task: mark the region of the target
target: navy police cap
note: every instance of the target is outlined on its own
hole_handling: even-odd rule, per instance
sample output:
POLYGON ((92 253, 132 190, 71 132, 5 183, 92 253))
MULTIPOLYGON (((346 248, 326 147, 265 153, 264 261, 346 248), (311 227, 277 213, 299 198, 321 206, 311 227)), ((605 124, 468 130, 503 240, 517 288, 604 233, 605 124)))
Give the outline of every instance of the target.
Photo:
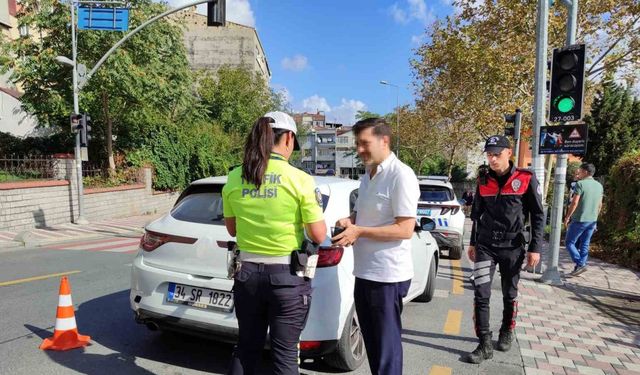
POLYGON ((487 138, 484 148, 484 152, 499 153, 505 148, 510 149, 511 145, 508 139, 501 135, 494 135, 487 138))

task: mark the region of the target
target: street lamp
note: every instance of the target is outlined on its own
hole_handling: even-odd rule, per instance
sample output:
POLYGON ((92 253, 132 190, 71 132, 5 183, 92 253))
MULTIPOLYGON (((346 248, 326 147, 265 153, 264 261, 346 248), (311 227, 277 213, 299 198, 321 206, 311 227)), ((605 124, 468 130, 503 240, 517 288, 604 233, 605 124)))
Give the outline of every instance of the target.
POLYGON ((389 82, 385 80, 382 80, 378 83, 385 85, 391 86, 396 88, 396 114, 397 112, 396 119, 396 155, 399 156, 400 139, 399 122, 400 117, 399 104, 399 86, 395 84, 389 82))
POLYGON ((64 56, 56 56, 55 59, 56 62, 62 65, 66 65, 72 67, 74 66, 74 62, 70 59, 64 56))

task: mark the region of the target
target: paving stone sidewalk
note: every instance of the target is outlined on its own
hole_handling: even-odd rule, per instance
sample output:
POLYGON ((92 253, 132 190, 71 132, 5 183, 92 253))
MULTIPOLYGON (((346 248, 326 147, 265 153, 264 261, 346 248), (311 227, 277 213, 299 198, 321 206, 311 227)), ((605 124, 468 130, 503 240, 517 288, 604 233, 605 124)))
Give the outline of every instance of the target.
POLYGON ((115 236, 124 236, 128 237, 139 236, 143 233, 143 229, 146 224, 163 215, 161 214, 147 215, 133 216, 124 218, 95 221, 87 225, 78 225, 70 223, 55 225, 48 227, 17 231, 0 231, 0 250, 46 245, 61 242, 115 236))
POLYGON ((527 375, 542 374, 640 374, 640 273, 590 258, 588 271, 577 277, 566 277, 574 266, 565 249, 560 248, 560 270, 565 283, 561 286, 550 286, 534 281, 541 276, 523 272, 519 288, 520 302, 516 334, 527 375))

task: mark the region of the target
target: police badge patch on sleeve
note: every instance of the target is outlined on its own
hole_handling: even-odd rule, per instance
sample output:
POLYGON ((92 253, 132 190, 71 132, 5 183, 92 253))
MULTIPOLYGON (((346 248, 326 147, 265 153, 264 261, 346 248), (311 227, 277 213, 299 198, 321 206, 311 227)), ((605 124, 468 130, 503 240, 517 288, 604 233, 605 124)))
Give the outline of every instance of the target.
POLYGON ((514 181, 513 179, 511 186, 512 184, 512 190, 513 188, 514 192, 518 192, 522 184, 522 183, 519 179, 515 179, 514 181))
POLYGON ((316 188, 315 190, 315 194, 317 202, 320 207, 323 207, 323 201, 321 192, 320 192, 319 188, 316 188))

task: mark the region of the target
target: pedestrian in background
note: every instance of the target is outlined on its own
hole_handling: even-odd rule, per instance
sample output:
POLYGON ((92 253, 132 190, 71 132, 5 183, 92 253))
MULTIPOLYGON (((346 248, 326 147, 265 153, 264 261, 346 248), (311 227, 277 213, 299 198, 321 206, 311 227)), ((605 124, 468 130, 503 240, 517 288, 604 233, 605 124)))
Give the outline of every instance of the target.
POLYGON ((464 203, 465 215, 469 217, 470 213, 474 198, 474 194, 472 190, 467 190, 463 196, 464 203))
POLYGON ((489 323, 491 286, 497 264, 500 272, 503 302, 502 323, 496 350, 505 351, 510 350, 516 324, 518 285, 521 269, 526 255, 528 267, 534 267, 539 263, 544 225, 543 210, 541 199, 541 188, 534 174, 530 170, 516 168, 511 160, 512 152, 510 142, 506 137, 495 135, 487 139, 484 148, 489 166, 481 168, 478 178, 476 192, 471 213, 473 224, 469 247, 467 253, 474 266, 473 276, 474 292, 474 325, 479 344, 477 348, 467 355, 466 361, 477 364, 493 357, 492 334, 489 323), (526 222, 529 217, 531 222, 531 240, 526 252, 524 231, 526 222))
POLYGON ((564 224, 567 228, 565 238, 565 246, 575 264, 574 270, 569 275, 576 276, 584 273, 587 269, 587 263, 591 238, 597 226, 597 219, 602 208, 603 188, 601 184, 593 178, 595 171, 595 165, 588 163, 583 163, 576 171, 575 175, 576 181, 571 200, 564 220, 564 224))
POLYGON ((349 246, 353 243, 355 284, 354 293, 355 305, 365 344, 370 370, 373 375, 402 375, 403 355, 401 336, 401 314, 403 307, 402 299, 407 295, 413 275, 411 239, 415 229, 417 209, 420 192, 417 178, 412 169, 400 161, 390 149, 391 129, 383 118, 371 118, 357 122, 353 129, 356 139, 356 147, 358 155, 366 167, 366 174, 362 176, 354 213, 349 217, 338 220, 335 226, 347 228, 333 239, 339 245, 349 246))
POLYGON ((311 302, 311 283, 309 279, 297 275, 294 269, 295 252, 301 249, 305 230, 309 238, 316 243, 322 243, 326 237, 326 227, 323 217, 321 196, 311 176, 289 164, 288 159, 299 147, 296 137, 297 129, 293 118, 282 112, 269 112, 255 122, 247 139, 244 152, 243 164, 229 173, 228 181, 222 190, 225 225, 230 235, 236 237, 239 250, 240 268, 234 277, 234 300, 239 329, 239 337, 228 373, 234 375, 254 374, 264 346, 266 335, 269 329, 274 374, 299 375, 299 343, 300 335, 305 326, 311 302))

